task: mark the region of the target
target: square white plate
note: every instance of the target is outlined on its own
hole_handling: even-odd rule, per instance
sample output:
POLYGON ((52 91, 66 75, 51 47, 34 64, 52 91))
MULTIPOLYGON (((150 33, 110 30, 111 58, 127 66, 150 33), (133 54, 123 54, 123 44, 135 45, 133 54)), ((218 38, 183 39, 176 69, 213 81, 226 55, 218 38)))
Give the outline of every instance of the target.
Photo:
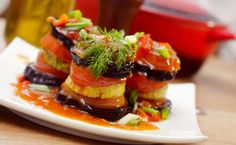
POLYGON ((20 38, 16 38, 6 49, 0 56, 0 64, 1 68, 0 75, 0 105, 7 107, 21 116, 39 124, 64 132, 71 134, 93 139, 112 142, 137 144, 140 143, 194 143, 206 141, 207 137, 202 134, 198 126, 195 110, 195 85, 190 83, 186 84, 170 84, 167 96, 172 102, 173 105, 171 114, 168 120, 162 122, 154 123, 161 129, 152 131, 131 131, 99 126, 76 120, 66 118, 52 113, 48 111, 28 103, 14 95, 14 88, 9 84, 16 82, 16 76, 21 73, 22 73, 28 61, 34 61, 37 55, 38 49, 22 40, 20 38))

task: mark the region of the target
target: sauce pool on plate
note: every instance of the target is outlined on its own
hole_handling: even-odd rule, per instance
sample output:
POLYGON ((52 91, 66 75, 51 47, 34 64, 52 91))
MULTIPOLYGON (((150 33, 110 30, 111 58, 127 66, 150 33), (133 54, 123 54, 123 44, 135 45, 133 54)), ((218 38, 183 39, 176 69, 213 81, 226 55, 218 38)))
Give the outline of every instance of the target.
POLYGON ((111 127, 128 130, 155 130, 159 128, 157 127, 150 122, 142 121, 136 126, 132 125, 125 125, 119 124, 115 122, 109 122, 103 119, 96 117, 93 116, 79 110, 66 106, 64 106, 58 103, 54 98, 54 97, 58 90, 58 88, 52 88, 47 91, 48 92, 42 91, 37 91, 30 88, 28 83, 24 81, 23 83, 19 82, 13 85, 16 87, 16 95, 20 97, 26 101, 35 105, 43 108, 51 112, 64 117, 81 121, 89 123, 96 125, 107 127, 111 127))

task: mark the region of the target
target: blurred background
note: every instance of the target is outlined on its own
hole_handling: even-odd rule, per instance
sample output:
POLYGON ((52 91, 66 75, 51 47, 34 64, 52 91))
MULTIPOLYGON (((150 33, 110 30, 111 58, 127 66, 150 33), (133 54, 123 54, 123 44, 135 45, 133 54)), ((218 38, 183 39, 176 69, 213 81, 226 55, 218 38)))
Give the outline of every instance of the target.
POLYGON ((182 69, 180 73, 180 77, 190 77, 197 73, 203 63, 211 54, 221 58, 223 60, 236 63, 236 9, 234 8, 236 4, 236 0, 149 0, 56 0, 0 0, 0 52, 17 36, 39 47, 40 38, 48 31, 49 26, 45 19, 49 16, 53 16, 58 17, 62 14, 74 9, 79 9, 83 12, 84 16, 90 18, 93 22, 101 27, 121 29, 124 29, 127 34, 132 34, 138 31, 142 31, 146 33, 150 33, 154 40, 164 42, 169 42, 176 51, 182 62, 182 69))

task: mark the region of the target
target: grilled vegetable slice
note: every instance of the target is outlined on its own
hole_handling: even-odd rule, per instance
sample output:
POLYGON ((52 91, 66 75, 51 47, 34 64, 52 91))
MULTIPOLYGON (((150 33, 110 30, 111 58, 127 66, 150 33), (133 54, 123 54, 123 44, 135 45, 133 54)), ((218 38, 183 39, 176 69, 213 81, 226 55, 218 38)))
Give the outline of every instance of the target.
POLYGON ((33 63, 29 64, 25 69, 24 74, 25 80, 28 80, 32 83, 38 84, 42 84, 52 86, 57 86, 61 85, 61 84, 64 80, 60 78, 59 78, 56 76, 43 72, 39 71, 35 68, 33 63))
POLYGON ((46 63, 50 65, 56 69, 63 72, 68 74, 70 69, 70 63, 66 62, 63 61, 59 59, 59 58, 48 51, 46 50, 44 50, 43 53, 43 57, 46 63))
MULTIPOLYGON (((130 112, 130 107, 127 106, 127 104, 122 105, 124 106, 109 108, 103 108, 92 105, 82 99, 72 99, 77 97, 73 96, 71 96, 71 91, 67 92, 65 89, 61 89, 57 95, 56 96, 56 100, 63 105, 67 106, 74 107, 82 111, 88 112, 89 114, 105 119, 109 121, 115 121, 126 115, 126 114, 130 112)), ((95 103, 98 104, 99 102, 95 103)), ((96 99, 93 100, 96 101, 96 99)), ((107 99, 102 99, 105 100, 107 99)))
POLYGON ((81 86, 78 84, 74 83, 72 79, 69 77, 68 77, 65 82, 69 88, 75 92, 75 93, 83 95, 88 97, 95 98, 103 98, 101 99, 107 98, 111 98, 117 96, 122 96, 124 95, 125 87, 125 83, 121 83, 109 86, 103 87, 95 87, 85 86, 81 86))

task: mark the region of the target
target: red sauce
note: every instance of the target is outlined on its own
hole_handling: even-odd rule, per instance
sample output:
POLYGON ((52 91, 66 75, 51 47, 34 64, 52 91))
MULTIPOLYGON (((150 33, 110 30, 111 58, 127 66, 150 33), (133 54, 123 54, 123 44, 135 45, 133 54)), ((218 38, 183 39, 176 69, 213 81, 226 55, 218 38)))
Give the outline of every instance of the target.
POLYGON ((139 123, 140 124, 136 126, 128 125, 123 125, 115 123, 111 123, 103 119, 96 117, 93 116, 86 113, 81 112, 78 110, 64 106, 63 106, 55 101, 53 96, 57 93, 57 89, 51 89, 49 93, 42 92, 31 90, 28 86, 23 83, 19 83, 13 86, 17 87, 16 88, 16 95, 20 97, 30 103, 34 104, 43 108, 51 112, 67 118, 73 119, 101 126, 119 128, 119 129, 132 130, 155 130, 159 128, 155 126, 149 122, 143 121, 139 123))

